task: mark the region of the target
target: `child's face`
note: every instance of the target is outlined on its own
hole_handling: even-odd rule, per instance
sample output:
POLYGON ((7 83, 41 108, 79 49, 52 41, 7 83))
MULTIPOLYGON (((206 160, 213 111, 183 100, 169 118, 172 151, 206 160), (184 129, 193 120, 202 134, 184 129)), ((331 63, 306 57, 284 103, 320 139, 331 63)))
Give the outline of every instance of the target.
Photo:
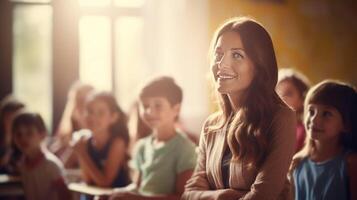
POLYGON ((35 151, 39 149, 42 141, 45 136, 45 133, 43 133, 39 132, 37 128, 33 126, 20 125, 20 126, 15 129, 14 132, 14 141, 17 147, 25 154, 30 154, 35 151))
POLYGON ((90 102, 89 102, 87 106, 86 120, 88 128, 92 131, 94 135, 99 133, 108 132, 110 127, 117 119, 117 114, 111 111, 108 105, 104 101, 100 100, 94 100, 90 102))
POLYGON ((293 109, 296 111, 302 110, 303 106, 303 100, 302 96, 299 92, 297 88, 293 85, 291 81, 285 80, 286 81, 282 81, 276 85, 276 90, 278 94, 286 104, 287 104, 293 109))
POLYGON ((344 130, 343 120, 341 115, 334 107, 317 104, 308 104, 305 116, 305 125, 307 133, 313 140, 328 141, 332 139, 338 140, 342 131, 344 130))
POLYGON ((180 104, 172 105, 170 103, 166 98, 162 97, 146 97, 148 98, 143 98, 140 102, 140 115, 144 122, 152 129, 156 129, 170 125, 168 126, 170 126, 174 124, 179 113, 180 109, 180 104))

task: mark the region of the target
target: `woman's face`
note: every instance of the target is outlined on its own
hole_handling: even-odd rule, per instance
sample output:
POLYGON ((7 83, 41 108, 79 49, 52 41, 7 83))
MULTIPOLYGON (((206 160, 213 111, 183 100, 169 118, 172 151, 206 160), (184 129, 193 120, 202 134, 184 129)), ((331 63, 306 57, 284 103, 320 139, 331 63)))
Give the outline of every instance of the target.
POLYGON ((214 51, 214 59, 212 67, 212 71, 215 79, 215 85, 219 93, 232 95, 236 94, 240 94, 246 90, 250 86, 255 74, 255 68, 252 61, 248 57, 245 51, 239 34, 235 32, 225 32, 219 37, 216 45, 214 51))

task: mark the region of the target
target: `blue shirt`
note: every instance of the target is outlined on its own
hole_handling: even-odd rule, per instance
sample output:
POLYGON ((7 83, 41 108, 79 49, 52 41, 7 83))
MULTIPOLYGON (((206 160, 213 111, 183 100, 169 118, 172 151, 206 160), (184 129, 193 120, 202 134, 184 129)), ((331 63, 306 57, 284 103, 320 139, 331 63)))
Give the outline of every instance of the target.
POLYGON ((347 176, 346 163, 343 154, 326 161, 318 163, 306 158, 298 165, 293 174, 295 187, 295 200, 343 200, 348 199, 348 180, 347 176))

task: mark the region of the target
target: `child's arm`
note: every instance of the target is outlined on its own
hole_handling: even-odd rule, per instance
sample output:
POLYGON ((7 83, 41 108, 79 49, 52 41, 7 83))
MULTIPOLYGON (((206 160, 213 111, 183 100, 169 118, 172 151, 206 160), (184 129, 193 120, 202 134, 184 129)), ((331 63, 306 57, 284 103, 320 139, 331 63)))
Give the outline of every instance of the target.
MULTIPOLYGON (((111 185, 124 161, 125 158, 126 146, 123 140, 118 138, 113 141, 109 151, 107 162, 105 166, 104 171, 100 171, 95 165, 88 154, 86 148, 86 142, 83 144, 76 144, 75 148, 75 150, 77 153, 80 165, 85 174, 87 174, 92 181, 98 186, 103 187, 108 187, 111 185)), ((83 141, 78 141, 81 142, 83 141)))
MULTIPOLYGON (((130 192, 119 189, 120 191, 113 195, 112 195, 110 199, 115 200, 166 200, 179 200, 184 190, 184 187, 187 181, 191 176, 193 171, 191 170, 187 170, 177 175, 176 179, 175 190, 175 194, 167 195, 160 195, 144 196, 139 194, 135 192, 130 192)), ((140 178, 139 178, 135 185, 140 186, 140 178)))

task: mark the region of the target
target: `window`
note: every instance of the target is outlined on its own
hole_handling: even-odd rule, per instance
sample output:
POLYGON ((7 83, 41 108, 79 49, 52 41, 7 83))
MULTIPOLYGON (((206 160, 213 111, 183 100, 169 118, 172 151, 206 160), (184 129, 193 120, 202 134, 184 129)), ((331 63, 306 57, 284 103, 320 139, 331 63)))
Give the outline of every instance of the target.
POLYGON ((128 110, 136 96, 134 88, 138 87, 142 79, 146 77, 148 68, 144 66, 145 60, 143 45, 144 21, 141 10, 145 2, 144 0, 117 0, 113 1, 93 0, 79 0, 81 14, 79 26, 80 50, 80 80, 87 83, 91 84, 96 88, 102 90, 108 90, 113 92, 124 110, 128 110))
POLYGON ((111 46, 110 35, 111 31, 110 22, 108 18, 104 16, 83 16, 80 20, 79 24, 80 54, 80 79, 84 82, 86 82, 94 85, 96 88, 110 91, 112 88, 111 71, 111 46))
POLYGON ((14 9, 13 42, 14 46, 13 51, 13 89, 15 96, 25 103, 29 110, 37 112, 41 114, 49 128, 51 127, 52 113, 52 78, 51 73, 52 61, 51 57, 52 53, 52 32, 51 30, 52 10, 50 5, 33 3, 34 4, 28 4, 14 3, 14 9))

